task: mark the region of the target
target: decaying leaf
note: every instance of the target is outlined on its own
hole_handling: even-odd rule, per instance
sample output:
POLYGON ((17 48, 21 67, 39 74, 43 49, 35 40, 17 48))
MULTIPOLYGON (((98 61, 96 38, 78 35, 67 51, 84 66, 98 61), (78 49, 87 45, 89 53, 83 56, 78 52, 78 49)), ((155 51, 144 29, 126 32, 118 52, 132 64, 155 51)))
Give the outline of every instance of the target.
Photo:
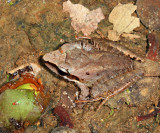
POLYGON ((160 20, 160 0, 137 0, 136 4, 137 6, 137 10, 136 10, 139 17, 142 23, 147 27, 152 30, 159 31, 160 31, 160 22, 159 24, 160 20))
POLYGON ((129 33, 133 31, 133 29, 140 26, 140 22, 139 18, 132 16, 131 15, 137 8, 137 6, 132 4, 118 4, 112 11, 109 16, 109 21, 114 24, 113 30, 118 32, 120 34, 126 32, 124 33, 129 33))
POLYGON ((69 0, 63 3, 63 11, 65 12, 69 12, 70 16, 72 19, 72 20, 71 24, 74 29, 78 32, 82 31, 83 34, 87 36, 91 34, 94 30, 98 28, 98 23, 105 18, 102 12, 101 8, 97 8, 97 9, 91 11, 85 7, 79 4, 72 4, 70 0, 69 0))
POLYGON ((108 39, 114 41, 119 41, 120 39, 120 37, 128 38, 132 40, 135 39, 140 39, 141 37, 141 39, 143 38, 139 35, 127 33, 118 34, 116 31, 112 30, 108 30, 108 39))
POLYGON ((120 40, 120 36, 116 31, 112 30, 108 30, 108 39, 113 41, 117 41, 120 40))

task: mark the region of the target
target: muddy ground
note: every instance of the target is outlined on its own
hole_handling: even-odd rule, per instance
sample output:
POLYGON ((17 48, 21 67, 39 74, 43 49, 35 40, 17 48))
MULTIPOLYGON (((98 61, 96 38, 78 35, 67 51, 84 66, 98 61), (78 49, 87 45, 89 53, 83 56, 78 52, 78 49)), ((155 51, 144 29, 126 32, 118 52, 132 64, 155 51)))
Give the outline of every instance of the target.
MULTIPOLYGON (((26 132, 42 133, 49 132, 53 128, 57 127, 57 117, 52 115, 51 111, 59 102, 62 89, 63 90, 69 88, 74 91, 77 90, 77 86, 73 83, 67 81, 57 76, 46 68, 41 58, 46 53, 59 48, 57 47, 65 42, 74 41, 75 39, 75 35, 82 36, 82 33, 76 33, 71 26, 71 20, 68 13, 64 13, 62 9, 63 0, 15 0, 13 5, 10 5, 7 1, 3 0, 0 4, 0 75, 0 84, 3 84, 6 80, 6 72, 11 70, 23 64, 32 62, 40 64, 42 68, 42 70, 38 76, 41 77, 42 81, 45 86, 46 91, 50 91, 52 97, 52 101, 50 106, 43 118, 44 125, 42 126, 38 124, 33 126, 26 130, 26 132)), ((160 121, 159 115, 143 121, 137 122, 136 118, 138 115, 147 114, 153 110, 157 104, 159 97, 159 88, 156 87, 145 93, 146 98, 143 101, 140 95, 139 99, 133 98, 135 100, 126 101, 120 100, 124 97, 129 97, 131 92, 135 92, 136 95, 141 93, 137 84, 130 90, 129 94, 126 92, 109 100, 96 114, 95 110, 101 101, 99 101, 92 103, 88 103, 82 108, 67 109, 74 125, 74 129, 80 133, 88 133, 92 132, 97 133, 118 132, 116 133, 127 132, 160 132, 159 120, 160 121), (134 87, 136 91, 133 90, 134 87)), ((101 1, 93 0, 70 0, 74 3, 78 3, 83 5, 91 10, 101 7, 106 19, 100 22, 98 29, 106 38, 108 27, 112 25, 107 18, 112 9, 120 2, 124 4, 130 2, 135 4, 135 0, 99 0, 101 1)), ((134 32, 140 34, 143 38, 132 40, 126 39, 126 47, 144 56, 146 52, 147 41, 145 38, 149 32, 142 24, 139 28, 136 28, 134 32)), ((95 32, 90 37, 100 37, 100 35, 95 32)))

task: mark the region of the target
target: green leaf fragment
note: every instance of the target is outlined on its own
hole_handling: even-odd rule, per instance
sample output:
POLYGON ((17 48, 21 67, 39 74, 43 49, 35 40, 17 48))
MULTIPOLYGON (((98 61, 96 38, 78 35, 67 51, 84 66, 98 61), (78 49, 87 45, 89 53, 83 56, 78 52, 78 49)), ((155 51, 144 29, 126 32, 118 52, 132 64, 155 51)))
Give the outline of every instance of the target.
POLYGON ((14 118, 15 120, 24 121, 30 121, 28 122, 33 123, 40 117, 42 110, 42 108, 36 103, 35 99, 35 95, 33 90, 27 90, 29 89, 22 90, 20 89, 16 90, 12 90, 10 89, 5 91, 1 94, 0 95, 0 126, 4 126, 7 127, 11 125, 11 123, 9 121, 10 118, 14 118))
POLYGON ((34 90, 35 92, 35 96, 36 95, 39 93, 35 91, 35 87, 36 88, 37 88, 34 84, 30 83, 25 83, 27 84, 24 84, 16 88, 17 89, 21 89, 30 90, 34 90))
POLYGON ((9 82, 10 80, 9 79, 10 75, 8 73, 7 75, 7 80, 5 81, 9 82))
POLYGON ((13 2, 9 2, 9 4, 10 6, 14 4, 13 2))

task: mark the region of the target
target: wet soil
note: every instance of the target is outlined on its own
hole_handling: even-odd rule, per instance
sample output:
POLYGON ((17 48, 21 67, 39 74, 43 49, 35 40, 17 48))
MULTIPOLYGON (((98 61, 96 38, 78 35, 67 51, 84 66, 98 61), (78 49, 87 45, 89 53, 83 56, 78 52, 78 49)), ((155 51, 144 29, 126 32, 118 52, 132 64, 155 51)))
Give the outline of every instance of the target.
MULTIPOLYGON (((42 117, 43 121, 43 127, 40 123, 40 121, 33 126, 26 129, 26 132, 42 133, 49 132, 53 128, 57 127, 58 122, 58 118, 52 114, 52 109, 59 103, 62 90, 72 88, 74 92, 78 89, 76 85, 59 77, 46 68, 42 60, 42 56, 46 53, 56 49, 65 42, 74 41, 76 36, 82 36, 81 32, 77 34, 71 26, 71 20, 68 14, 63 12, 62 7, 64 0, 15 0, 13 4, 9 4, 7 0, 0 3, 0 62, 0 84, 3 84, 6 80, 6 72, 7 72, 23 64, 32 62, 40 64, 42 68, 42 70, 38 76, 42 79, 46 92, 51 91, 52 99, 48 109, 42 117)), ((159 99, 159 88, 155 87, 148 89, 154 89, 144 93, 143 94, 148 97, 144 100, 138 95, 139 99, 134 98, 135 101, 129 100, 123 100, 124 97, 130 99, 129 97, 131 92, 135 92, 136 95, 140 93, 137 84, 130 88, 128 95, 127 91, 120 95, 110 100, 96 113, 95 110, 101 101, 99 101, 92 103, 88 103, 82 108, 75 107, 71 109, 67 109, 74 125, 75 130, 80 133, 88 133, 92 132, 96 133, 119 132, 117 133, 126 132, 160 132, 159 120, 160 121, 159 115, 150 119, 139 122, 135 119, 138 115, 147 114, 155 108, 159 99)), ((111 26, 107 18, 112 9, 120 2, 123 4, 128 3, 135 3, 135 0, 99 0, 101 1, 93 0, 72 0, 73 3, 78 3, 83 5, 91 10, 96 8, 101 7, 106 18, 106 19, 99 23, 99 30, 106 38, 107 32, 111 26)), ((143 38, 134 40, 126 39, 126 47, 141 55, 145 55, 146 53, 147 40, 145 38, 149 32, 142 24, 139 28, 135 29, 134 33, 140 34, 143 38)), ((90 37, 102 37, 95 32, 90 37)), ((159 86, 159 78, 157 82, 159 86)))

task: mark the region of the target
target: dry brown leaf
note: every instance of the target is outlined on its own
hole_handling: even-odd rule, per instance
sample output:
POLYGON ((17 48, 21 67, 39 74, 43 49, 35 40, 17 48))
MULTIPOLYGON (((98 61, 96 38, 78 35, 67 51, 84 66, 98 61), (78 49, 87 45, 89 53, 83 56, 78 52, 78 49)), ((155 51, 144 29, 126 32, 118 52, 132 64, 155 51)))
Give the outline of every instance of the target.
POLYGON ((70 14, 70 18, 71 16, 72 20, 71 24, 74 29, 78 32, 82 31, 83 34, 87 36, 91 34, 94 30, 98 28, 98 23, 105 18, 105 17, 102 12, 101 8, 97 8, 97 9, 91 11, 85 7, 79 4, 72 4, 69 0, 63 3, 63 11, 65 12, 69 12, 70 14))
POLYGON ((113 41, 117 41, 120 40, 120 36, 117 32, 112 30, 108 30, 108 39, 113 41))
POLYGON ((133 31, 133 29, 140 26, 140 22, 139 18, 132 16, 131 15, 137 8, 137 6, 132 4, 118 4, 112 11, 109 16, 109 21, 114 24, 113 30, 118 32, 120 34, 124 32, 127 33, 129 33, 133 31))
POLYGON ((117 31, 112 30, 108 30, 108 39, 114 41, 119 41, 120 39, 120 35, 122 37, 132 39, 130 40, 136 39, 140 39, 141 38, 142 39, 140 35, 133 34, 127 33, 125 33, 121 34, 121 35, 116 32, 117 31))

